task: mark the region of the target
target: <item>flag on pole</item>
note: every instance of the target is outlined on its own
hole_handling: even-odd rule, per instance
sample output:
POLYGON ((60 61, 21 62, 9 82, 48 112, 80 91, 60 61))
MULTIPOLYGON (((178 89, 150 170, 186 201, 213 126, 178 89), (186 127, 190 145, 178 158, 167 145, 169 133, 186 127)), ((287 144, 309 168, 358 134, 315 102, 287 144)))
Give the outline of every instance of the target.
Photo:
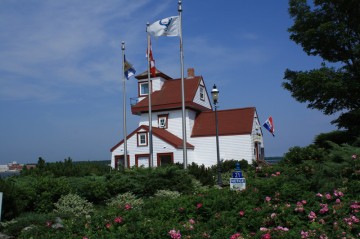
POLYGON ((155 77, 156 76, 156 72, 155 61, 153 57, 152 51, 151 40, 149 42, 150 49, 148 51, 147 49, 146 56, 146 58, 147 56, 150 63, 150 72, 152 77, 155 77), (147 55, 147 54, 149 54, 149 58, 147 55))
POLYGON ((272 117, 270 116, 265 122, 263 125, 274 137, 275 135, 274 133, 275 131, 272 117))
POLYGON ((147 31, 149 33, 152 35, 157 37, 162 36, 180 36, 180 21, 178 16, 174 16, 170 17, 159 20, 148 26, 147 31))
POLYGON ((136 71, 130 62, 126 61, 125 54, 124 57, 124 74, 127 80, 132 76, 135 75, 136 71))

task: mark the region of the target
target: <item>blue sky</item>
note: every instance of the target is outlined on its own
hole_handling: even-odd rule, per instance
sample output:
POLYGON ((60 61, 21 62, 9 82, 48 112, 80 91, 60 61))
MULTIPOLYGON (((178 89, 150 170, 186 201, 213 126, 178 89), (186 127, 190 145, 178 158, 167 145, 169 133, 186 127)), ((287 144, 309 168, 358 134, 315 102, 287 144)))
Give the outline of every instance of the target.
MULTIPOLYGON (((146 23, 178 14, 176 0, 139 0, 135 1, 121 0, 66 0, 58 1, 36 0, 0 0, 0 164, 16 161, 20 163, 35 163, 41 156, 48 162, 61 161, 69 156, 74 160, 110 160, 110 150, 122 137, 122 109, 121 42, 126 41, 126 56, 139 73, 146 71, 146 23)), ((315 135, 336 129, 329 123, 335 116, 326 116, 315 110, 307 109, 306 105, 295 101, 281 86, 285 69, 307 70, 319 67, 322 59, 307 56, 298 45, 289 40, 287 29, 293 23, 287 11, 288 0, 271 1, 263 0, 217 1, 183 0, 183 34, 185 75, 187 68, 194 67, 196 75, 202 75, 209 91, 215 83, 220 91, 219 108, 225 109, 255 106, 262 124, 271 115, 274 121, 276 133, 275 139, 263 127, 265 151, 266 156, 281 156, 294 146, 305 146, 312 143, 315 135)), ((179 37, 160 37, 151 41, 157 69, 175 78, 180 78, 179 37)), ((137 96, 137 82, 134 77, 127 81, 127 99, 137 96)), ((134 130, 139 122, 137 116, 131 115, 128 100, 128 132, 134 130)))

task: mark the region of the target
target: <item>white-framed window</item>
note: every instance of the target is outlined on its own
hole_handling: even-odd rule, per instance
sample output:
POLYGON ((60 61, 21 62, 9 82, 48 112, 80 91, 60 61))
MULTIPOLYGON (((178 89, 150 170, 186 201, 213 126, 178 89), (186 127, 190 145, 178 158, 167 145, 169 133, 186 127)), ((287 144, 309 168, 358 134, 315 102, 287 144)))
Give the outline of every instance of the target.
POLYGON ((158 115, 158 127, 161 128, 168 128, 168 114, 164 115, 158 115))
POLYGON ((149 87, 148 82, 141 82, 143 83, 139 83, 139 94, 140 96, 144 95, 148 95, 149 91, 149 87))
POLYGON ((200 100, 205 100, 205 90, 203 86, 200 86, 199 90, 200 96, 200 100))
POLYGON ((137 142, 138 146, 147 146, 148 144, 147 136, 147 132, 141 132, 137 133, 137 142))

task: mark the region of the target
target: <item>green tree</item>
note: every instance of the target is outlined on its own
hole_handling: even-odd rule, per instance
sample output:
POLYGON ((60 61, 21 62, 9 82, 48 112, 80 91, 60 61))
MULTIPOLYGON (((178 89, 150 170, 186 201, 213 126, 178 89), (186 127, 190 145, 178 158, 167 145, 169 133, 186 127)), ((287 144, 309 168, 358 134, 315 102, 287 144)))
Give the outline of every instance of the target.
POLYGON ((322 111, 324 114, 329 115, 339 112, 340 116, 332 122, 339 127, 347 130, 355 135, 359 135, 360 131, 360 92, 360 0, 314 0, 313 5, 306 0, 290 0, 289 5, 289 12, 294 21, 294 25, 287 30, 290 32, 290 39, 302 46, 303 50, 310 56, 318 56, 322 58, 323 62, 320 68, 307 71, 295 71, 288 69, 285 72, 283 87, 290 92, 297 101, 308 104, 308 108, 316 109, 322 111))

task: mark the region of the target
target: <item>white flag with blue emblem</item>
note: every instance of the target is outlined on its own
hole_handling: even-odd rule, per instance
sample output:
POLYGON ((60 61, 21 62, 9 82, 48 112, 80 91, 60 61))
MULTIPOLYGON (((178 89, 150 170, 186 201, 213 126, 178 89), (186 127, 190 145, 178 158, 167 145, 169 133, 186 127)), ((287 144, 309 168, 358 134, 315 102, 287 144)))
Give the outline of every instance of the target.
POLYGON ((147 27, 147 32, 154 36, 158 37, 159 36, 180 36, 180 24, 179 17, 177 16, 173 16, 171 17, 165 18, 155 22, 147 27))

